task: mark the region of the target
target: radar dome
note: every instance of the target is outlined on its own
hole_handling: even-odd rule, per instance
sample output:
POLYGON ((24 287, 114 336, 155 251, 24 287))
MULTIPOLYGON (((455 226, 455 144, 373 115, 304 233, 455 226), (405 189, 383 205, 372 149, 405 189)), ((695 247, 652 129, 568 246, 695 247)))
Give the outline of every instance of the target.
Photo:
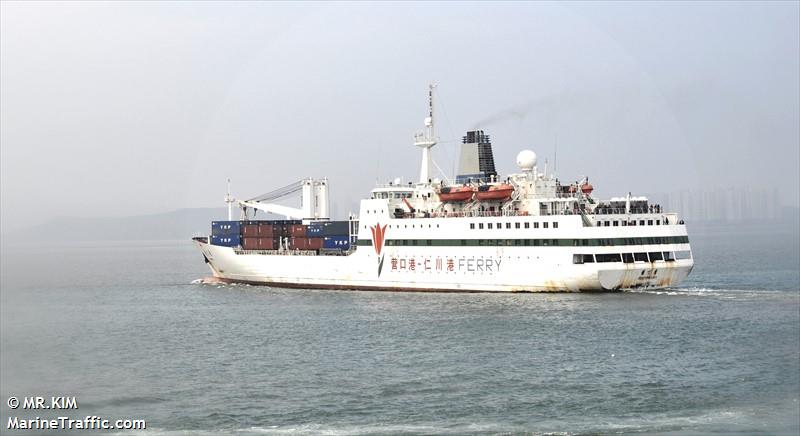
POLYGON ((517 156, 516 161, 517 165, 521 170, 526 171, 531 171, 537 162, 537 157, 534 151, 528 150, 522 150, 517 156))

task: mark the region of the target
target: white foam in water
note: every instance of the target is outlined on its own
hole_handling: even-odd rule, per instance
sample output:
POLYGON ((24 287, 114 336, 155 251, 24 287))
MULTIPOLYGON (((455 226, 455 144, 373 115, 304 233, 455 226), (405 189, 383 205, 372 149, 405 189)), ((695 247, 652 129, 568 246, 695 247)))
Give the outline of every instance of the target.
POLYGON ((630 290, 626 292, 657 295, 680 296, 707 297, 712 297, 724 299, 749 299, 768 298, 785 294, 784 292, 773 290, 755 290, 733 289, 717 289, 692 287, 694 288, 670 288, 659 290, 630 290))

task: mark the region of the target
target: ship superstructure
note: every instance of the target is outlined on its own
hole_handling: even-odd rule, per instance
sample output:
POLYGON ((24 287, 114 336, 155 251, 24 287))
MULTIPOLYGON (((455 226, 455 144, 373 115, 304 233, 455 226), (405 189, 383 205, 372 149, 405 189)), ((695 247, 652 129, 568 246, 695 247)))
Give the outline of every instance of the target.
POLYGON ((423 151, 419 181, 403 183, 398 180, 374 187, 367 199, 361 200, 359 216, 337 222, 328 217, 328 180, 308 179, 251 200, 239 201, 241 219, 213 223, 211 236, 194 238, 213 274, 218 280, 289 287, 316 288, 431 291, 586 291, 668 287, 677 285, 692 271, 693 261, 685 224, 676 214, 667 212, 644 197, 629 194, 606 201, 597 200, 587 178, 565 184, 539 165, 536 153, 525 149, 517 155, 518 172, 499 178, 495 168, 490 136, 479 130, 469 131, 462 139, 459 172, 450 183, 431 178, 431 149, 436 143, 433 104, 433 90, 431 86, 424 132, 415 136, 414 144, 423 151), (277 205, 268 201, 302 190, 302 205, 300 210, 277 205), (286 220, 256 220, 249 218, 248 211, 261 210, 286 216, 286 220))

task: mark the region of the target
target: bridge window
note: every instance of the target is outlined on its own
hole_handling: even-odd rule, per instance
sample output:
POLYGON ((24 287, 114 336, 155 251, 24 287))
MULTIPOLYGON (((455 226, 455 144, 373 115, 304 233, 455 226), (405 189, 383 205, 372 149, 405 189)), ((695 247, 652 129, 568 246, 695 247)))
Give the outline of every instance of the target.
POLYGON ((633 253, 622 253, 623 262, 626 263, 634 263, 633 253))
POLYGON ((648 262, 648 260, 647 253, 640 252, 638 253, 634 253, 634 258, 636 262, 648 262))
POLYGON ((683 251, 676 251, 675 254, 675 259, 678 260, 691 259, 691 252, 687 250, 683 251))
POLYGON ((672 252, 666 251, 668 252, 663 252, 664 260, 667 261, 674 261, 675 259, 675 258, 672 252))
POLYGON ((649 252, 648 254, 651 262, 663 260, 663 257, 662 252, 649 252))

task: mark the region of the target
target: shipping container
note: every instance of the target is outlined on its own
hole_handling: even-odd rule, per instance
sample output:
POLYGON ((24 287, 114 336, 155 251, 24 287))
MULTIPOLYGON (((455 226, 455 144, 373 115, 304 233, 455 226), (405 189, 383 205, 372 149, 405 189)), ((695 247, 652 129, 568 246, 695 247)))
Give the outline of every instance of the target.
POLYGON ((322 223, 322 236, 332 236, 349 235, 349 221, 331 221, 322 223))
POLYGON ((295 224, 290 226, 290 232, 291 236, 296 237, 304 238, 308 235, 306 235, 307 230, 307 226, 299 224, 295 224))
POLYGON ((343 236, 328 236, 324 237, 323 242, 323 248, 330 249, 337 248, 346 250, 349 249, 350 245, 349 237, 345 235, 343 236))
POLYGON ((295 237, 290 239, 290 248, 293 249, 300 250, 304 250, 308 249, 308 239, 304 237, 295 237))
POLYGON ((241 232, 242 237, 248 238, 251 237, 257 237, 258 235, 258 230, 259 226, 256 224, 245 224, 241 226, 242 230, 242 234, 241 232))
POLYGON ((306 236, 310 237, 314 237, 323 236, 323 231, 322 224, 324 223, 312 223, 307 226, 307 229, 306 236))
POLYGON ((323 239, 321 238, 309 238, 308 241, 308 246, 307 246, 309 250, 318 250, 322 248, 323 246, 323 239))
POLYGON ((212 221, 212 236, 230 236, 234 235, 238 237, 240 233, 240 221, 212 221))
POLYGON ((258 250, 259 248, 259 238, 255 237, 245 237, 247 238, 242 238, 241 243, 243 249, 246 250, 258 250))
POLYGON ((274 234, 273 233, 273 224, 268 224, 262 223, 258 225, 258 236, 264 238, 264 237, 268 238, 272 238, 274 234))
POLYGON ((234 247, 239 246, 240 242, 240 238, 238 234, 233 235, 229 235, 217 236, 212 235, 211 240, 211 245, 221 246, 228 247, 234 247))
POLYGON ((276 240, 272 238, 259 238, 258 241, 259 241, 258 245, 260 250, 272 250, 276 249, 278 245, 276 240))

